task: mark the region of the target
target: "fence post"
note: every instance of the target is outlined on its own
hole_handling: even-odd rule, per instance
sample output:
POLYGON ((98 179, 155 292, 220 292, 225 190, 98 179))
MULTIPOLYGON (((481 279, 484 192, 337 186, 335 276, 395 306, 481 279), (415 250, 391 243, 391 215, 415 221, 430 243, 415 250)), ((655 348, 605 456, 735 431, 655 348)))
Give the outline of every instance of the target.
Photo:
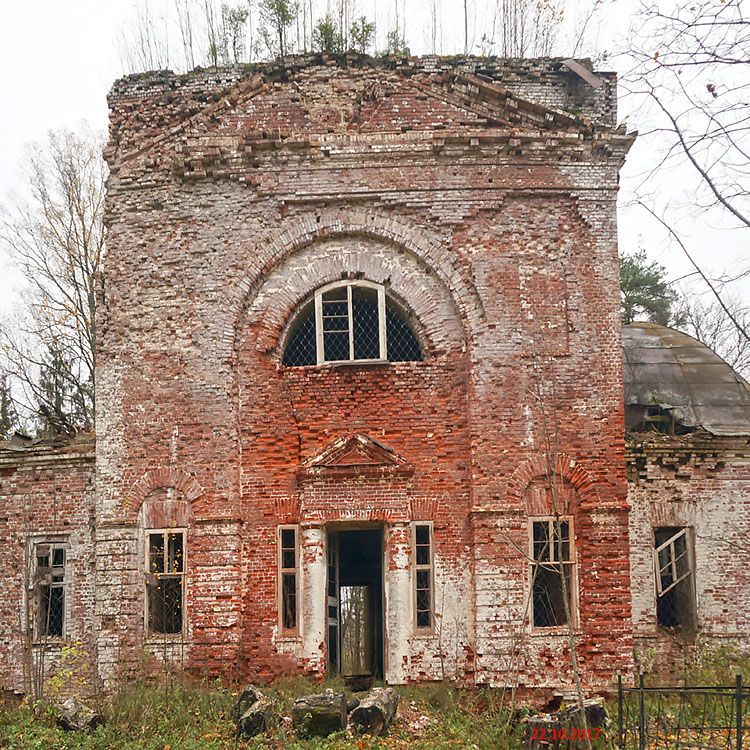
POLYGON ((736 673, 736 682, 735 686, 736 690, 736 750, 742 750, 743 744, 743 718, 742 691, 743 685, 741 672, 736 673))
POLYGON ((618 742, 617 746, 618 750, 623 750, 623 700, 622 677, 621 673, 618 670, 617 675, 618 705, 618 742))
POLYGON ((645 705, 644 682, 644 676, 643 667, 641 667, 639 673, 638 686, 639 690, 638 694, 639 704, 639 750, 646 750, 646 728, 645 705))

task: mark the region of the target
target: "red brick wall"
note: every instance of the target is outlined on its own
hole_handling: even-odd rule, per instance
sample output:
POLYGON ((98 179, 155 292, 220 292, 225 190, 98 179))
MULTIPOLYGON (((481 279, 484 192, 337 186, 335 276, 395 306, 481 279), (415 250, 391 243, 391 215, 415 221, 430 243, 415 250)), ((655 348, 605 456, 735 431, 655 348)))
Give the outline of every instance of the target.
MULTIPOLYGON (((544 471, 545 442, 551 437, 580 496, 577 546, 580 571, 580 646, 586 681, 599 686, 630 661, 628 546, 625 489, 615 212, 617 173, 630 139, 542 109, 500 96, 491 105, 471 99, 446 73, 328 66, 303 69, 292 83, 254 79, 212 82, 205 76, 121 81, 112 92, 107 262, 104 275, 98 384, 101 413, 97 454, 100 589, 103 603, 98 656, 107 677, 143 645, 142 510, 148 492, 194 481, 188 578, 189 625, 184 643, 171 645, 192 669, 270 676, 294 668, 320 670, 325 665, 318 590, 325 547, 325 524, 333 519, 385 522, 389 576, 386 582, 387 668, 392 681, 440 677, 448 642, 453 669, 485 683, 558 684, 567 661, 562 638, 531 633, 523 621, 529 565, 512 543, 526 538, 525 486, 544 471), (298 302, 343 273, 356 273, 387 286, 418 318, 428 357, 418 364, 282 369, 279 344, 298 302), (410 476, 305 483, 297 477, 300 464, 353 432, 379 439, 414 468, 410 476), (296 642, 281 642, 276 635, 275 525, 281 520, 301 522, 304 547, 303 596, 311 624, 296 642), (436 594, 442 598, 444 633, 425 636, 412 632, 409 522, 422 515, 435 523, 436 594), (108 583, 112 569, 132 583, 126 591, 108 583), (521 667, 506 658, 511 651, 523 654, 521 667)), ((544 68, 551 91, 565 92, 568 79, 544 68)), ((591 117, 605 111, 591 103, 591 117)))
POLYGON ((0 690, 28 692, 32 668, 36 674, 52 677, 60 664, 61 650, 66 645, 72 648, 65 662, 66 685, 57 685, 55 689, 87 692, 94 682, 94 566, 95 562, 93 528, 95 513, 94 480, 94 439, 84 436, 67 445, 56 447, 44 444, 18 451, 0 449, 0 535, 3 550, 0 559, 0 661, 3 665, 0 690), (33 573, 27 562, 35 543, 53 539, 67 542, 65 624, 63 640, 49 639, 40 667, 40 646, 31 645, 34 636, 27 629, 28 622, 27 612, 33 612, 33 594, 29 588, 33 573), (27 609, 26 592, 30 595, 27 609))

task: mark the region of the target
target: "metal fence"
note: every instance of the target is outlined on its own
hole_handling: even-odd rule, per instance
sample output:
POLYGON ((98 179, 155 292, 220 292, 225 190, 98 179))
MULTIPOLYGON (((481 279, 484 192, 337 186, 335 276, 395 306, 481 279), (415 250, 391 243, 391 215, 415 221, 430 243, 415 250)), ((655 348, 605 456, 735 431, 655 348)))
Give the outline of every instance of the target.
POLYGON ((727 686, 681 687, 647 686, 642 672, 631 687, 624 686, 622 677, 618 675, 617 708, 617 723, 614 729, 613 745, 620 750, 742 750, 743 745, 750 750, 750 713, 747 708, 750 703, 750 689, 743 684, 742 675, 737 675, 735 684, 727 686))

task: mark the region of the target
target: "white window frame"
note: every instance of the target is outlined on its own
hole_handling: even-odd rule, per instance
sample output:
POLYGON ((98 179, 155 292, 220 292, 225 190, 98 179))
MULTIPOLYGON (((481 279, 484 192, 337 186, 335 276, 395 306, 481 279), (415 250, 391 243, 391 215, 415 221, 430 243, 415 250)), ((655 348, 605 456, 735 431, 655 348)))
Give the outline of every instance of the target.
POLYGON ((413 521, 412 526, 412 553, 414 577, 413 582, 413 601, 414 611, 413 620, 415 630, 421 634, 433 633, 435 625, 435 591, 434 568, 434 526, 432 521, 413 521), (430 605, 430 624, 426 626, 418 624, 417 604, 418 600, 417 587, 417 573, 428 571, 429 581, 430 605), (429 536, 429 562, 420 564, 417 560, 417 527, 427 527, 429 536))
POLYGON ((156 639, 183 638, 187 622, 186 601, 186 580, 188 560, 188 539, 187 528, 179 527, 177 528, 149 528, 144 530, 144 569, 145 573, 144 620, 144 626, 147 639, 156 639), (153 630, 149 619, 150 597, 148 575, 152 575, 158 578, 173 578, 179 576, 181 580, 181 627, 179 632, 173 633, 167 633, 153 630), (164 555, 168 556, 168 539, 169 535, 181 534, 183 558, 182 563, 182 571, 178 573, 151 573, 150 564, 150 535, 162 534, 164 544, 164 555))
POLYGON ((661 597, 684 580, 694 575, 694 561, 691 531, 690 527, 685 527, 658 546, 654 545, 653 559, 654 563, 655 580, 657 597, 661 597), (687 557, 687 571, 678 577, 678 557, 675 551, 675 542, 682 536, 685 540, 685 557, 687 557), (665 588, 662 583, 662 572, 666 570, 671 567, 672 583, 665 588), (659 560, 660 552, 665 549, 669 549, 667 566, 662 567, 659 560))
POLYGON ((574 519, 571 515, 530 516, 528 520, 529 550, 529 594, 531 598, 531 608, 529 620, 531 629, 537 632, 544 633, 552 630, 571 627, 575 630, 578 626, 578 600, 579 596, 577 550, 575 540, 575 532, 574 519), (570 623, 565 623, 558 625, 540 626, 534 624, 534 613, 533 590, 535 579, 535 568, 539 566, 544 567, 546 562, 548 570, 560 562, 565 566, 570 566, 571 570, 570 581, 570 591, 568 591, 568 604, 570 615, 570 623), (539 561, 535 559, 534 540, 534 524, 546 522, 548 526, 548 539, 551 540, 549 555, 549 560, 539 561), (554 540, 554 524, 568 522, 569 538, 569 560, 557 561, 558 548, 554 540))
POLYGON ((300 622, 301 618, 300 605, 300 524, 287 524, 277 526, 277 585, 278 619, 279 632, 285 636, 297 636, 301 633, 300 622), (284 621, 283 580, 285 575, 295 574, 295 623, 293 628, 286 627, 284 621), (283 550, 288 548, 282 547, 282 531, 294 531, 294 538, 295 564, 293 568, 283 567, 283 550))
POLYGON ((329 364, 338 364, 352 362, 360 362, 380 363, 387 362, 386 317, 386 297, 383 285, 363 280, 344 280, 328 284, 316 290, 314 297, 316 337, 316 359, 318 365, 329 364), (379 358, 356 359, 354 355, 355 348, 353 324, 352 290, 356 287, 374 290, 377 294, 378 314, 378 320, 379 358), (349 342, 349 358, 341 360, 325 360, 324 331, 324 303, 323 296, 333 290, 346 288, 346 295, 349 342))

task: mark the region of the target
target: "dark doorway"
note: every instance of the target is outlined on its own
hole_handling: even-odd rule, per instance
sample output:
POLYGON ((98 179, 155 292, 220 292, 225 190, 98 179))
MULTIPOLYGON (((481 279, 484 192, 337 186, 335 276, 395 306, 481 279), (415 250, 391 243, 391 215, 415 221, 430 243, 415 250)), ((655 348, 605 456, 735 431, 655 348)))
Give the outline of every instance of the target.
POLYGON ((341 674, 346 678, 383 677, 383 528, 351 529, 334 529, 328 529, 328 574, 327 589, 329 674, 334 675, 341 674))

